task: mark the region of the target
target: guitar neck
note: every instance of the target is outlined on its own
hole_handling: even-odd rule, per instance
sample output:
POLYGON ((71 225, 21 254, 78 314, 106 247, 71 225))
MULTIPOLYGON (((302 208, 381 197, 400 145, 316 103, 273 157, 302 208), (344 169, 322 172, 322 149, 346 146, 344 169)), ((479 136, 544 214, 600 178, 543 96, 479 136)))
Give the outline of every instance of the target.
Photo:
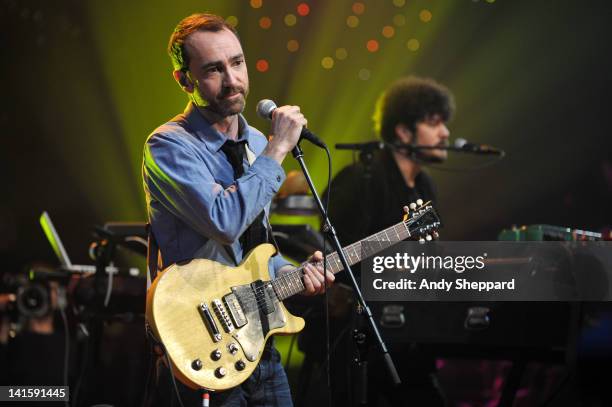
MULTIPOLYGON (((363 259, 373 255, 411 236, 410 230, 406 221, 402 221, 397 224, 343 248, 347 260, 350 266, 359 262, 363 259)), ((305 288, 302 278, 303 272, 303 264, 301 266, 273 280, 272 283, 277 296, 281 301, 303 291, 305 288)), ((336 274, 344 269, 338 253, 334 252, 324 257, 327 264, 327 271, 336 274)))

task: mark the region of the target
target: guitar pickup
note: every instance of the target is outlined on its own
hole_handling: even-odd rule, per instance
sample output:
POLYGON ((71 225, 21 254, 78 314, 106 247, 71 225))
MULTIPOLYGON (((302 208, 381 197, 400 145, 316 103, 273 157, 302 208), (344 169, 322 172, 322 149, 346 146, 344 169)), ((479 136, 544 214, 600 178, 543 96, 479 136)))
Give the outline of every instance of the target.
POLYGON ((224 329, 227 333, 231 333, 234 329, 233 323, 225 309, 224 304, 218 299, 214 299, 212 302, 212 306, 224 329))
POLYGON ((245 315, 236 295, 232 293, 233 294, 228 294, 223 297, 223 300, 231 318, 233 321, 236 328, 240 328, 246 325, 248 321, 245 315))
POLYGON ((219 342, 222 338, 221 334, 211 313, 209 307, 204 303, 199 303, 198 310, 208 329, 214 342, 219 342))

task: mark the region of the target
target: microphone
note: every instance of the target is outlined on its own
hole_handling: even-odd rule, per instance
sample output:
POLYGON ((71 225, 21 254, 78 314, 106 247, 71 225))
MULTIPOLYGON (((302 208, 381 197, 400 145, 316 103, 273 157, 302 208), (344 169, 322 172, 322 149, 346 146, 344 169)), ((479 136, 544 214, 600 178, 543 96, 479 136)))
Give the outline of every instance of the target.
MULTIPOLYGON (((271 120, 272 118, 272 113, 277 107, 274 101, 267 99, 263 99, 258 102, 256 110, 258 116, 264 119, 271 120)), ((309 141, 319 147, 323 148, 327 148, 326 144, 317 136, 305 127, 303 127, 300 136, 300 140, 305 139, 309 141)))
POLYGON ((472 153, 476 154, 489 155, 495 155, 504 156, 505 152, 504 151, 485 144, 474 144, 469 142, 465 139, 461 138, 457 138, 454 143, 454 147, 460 151, 472 153))

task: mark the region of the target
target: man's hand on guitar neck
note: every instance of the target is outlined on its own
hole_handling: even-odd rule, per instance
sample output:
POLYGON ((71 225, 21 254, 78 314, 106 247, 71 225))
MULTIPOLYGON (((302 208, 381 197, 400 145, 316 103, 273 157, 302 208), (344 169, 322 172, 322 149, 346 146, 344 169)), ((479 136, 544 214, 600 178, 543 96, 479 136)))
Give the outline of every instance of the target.
MULTIPOLYGON (((321 251, 316 251, 304 265, 303 282, 304 282, 305 290, 301 292, 302 295, 309 296, 319 295, 325 292, 323 261, 323 255, 321 251)), ((335 278, 334 274, 328 269, 326 277, 328 289, 334 281, 335 278)), ((285 266, 278 271, 278 275, 296 269, 292 266, 285 266)))

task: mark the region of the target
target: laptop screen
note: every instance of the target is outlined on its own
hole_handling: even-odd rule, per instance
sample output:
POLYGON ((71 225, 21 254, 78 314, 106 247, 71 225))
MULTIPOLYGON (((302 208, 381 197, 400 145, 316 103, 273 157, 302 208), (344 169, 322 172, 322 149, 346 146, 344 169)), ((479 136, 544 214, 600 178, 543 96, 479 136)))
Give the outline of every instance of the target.
POLYGON ((71 268, 72 264, 67 254, 64 246, 54 226, 48 213, 45 210, 41 215, 39 220, 42 228, 52 248, 59 260, 61 265, 66 268, 71 268))

